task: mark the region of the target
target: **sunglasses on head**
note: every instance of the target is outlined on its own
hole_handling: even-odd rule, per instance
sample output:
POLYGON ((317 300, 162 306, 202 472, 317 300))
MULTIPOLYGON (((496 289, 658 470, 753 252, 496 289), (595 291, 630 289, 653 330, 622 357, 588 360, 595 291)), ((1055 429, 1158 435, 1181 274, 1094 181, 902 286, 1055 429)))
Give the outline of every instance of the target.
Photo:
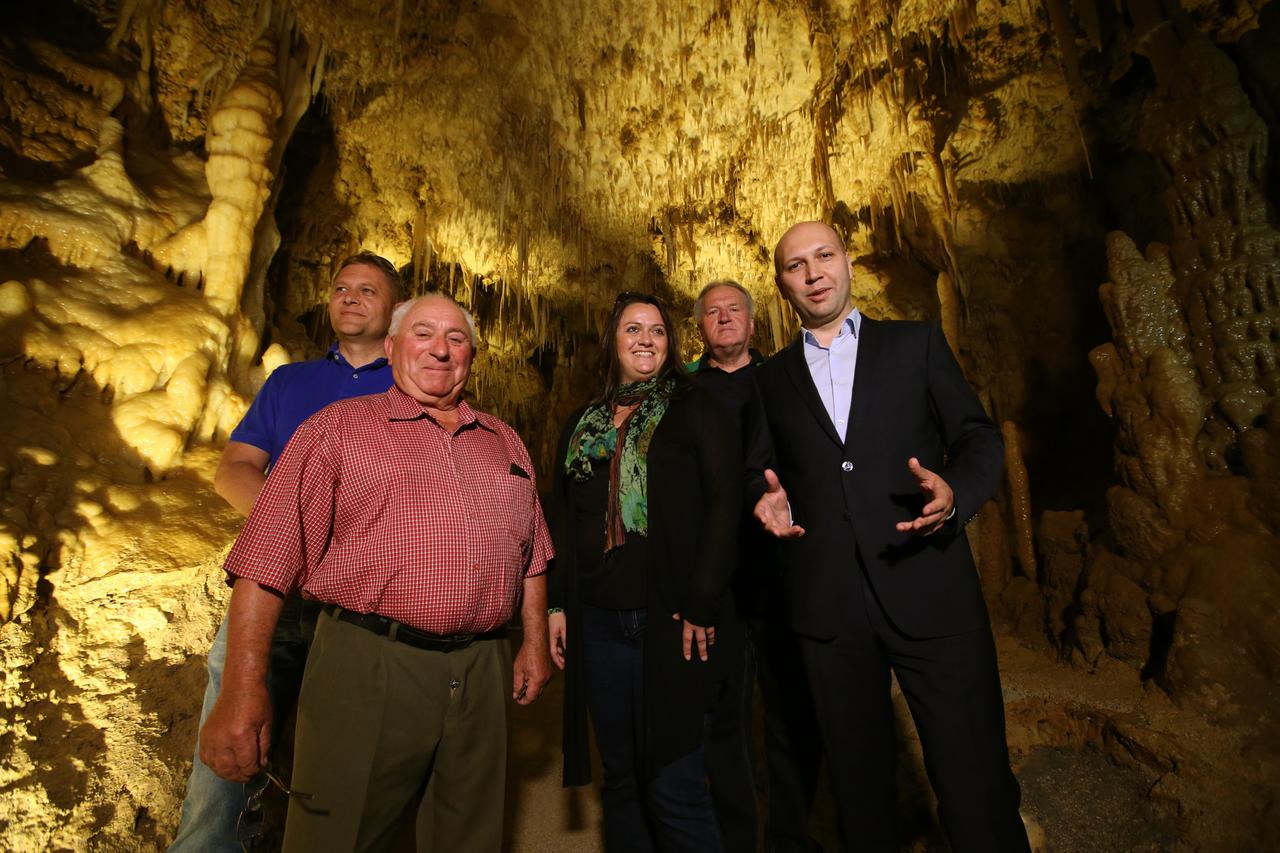
POLYGON ((659 298, 653 295, 645 293, 632 291, 621 291, 615 300, 614 307, 615 310, 624 304, 633 303, 641 303, 659 306, 663 304, 659 298))

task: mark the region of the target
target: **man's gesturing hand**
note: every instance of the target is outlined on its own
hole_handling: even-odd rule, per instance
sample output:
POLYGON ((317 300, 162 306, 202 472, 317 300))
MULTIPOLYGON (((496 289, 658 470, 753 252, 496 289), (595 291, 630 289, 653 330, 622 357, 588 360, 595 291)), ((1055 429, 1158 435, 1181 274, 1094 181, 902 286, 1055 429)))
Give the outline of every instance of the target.
POLYGON ((241 689, 231 689, 225 682, 217 701, 200 734, 200 759, 221 778, 234 782, 248 782, 266 763, 269 749, 272 709, 264 683, 241 689))
POLYGON ((925 536, 936 532, 949 518, 954 508, 954 493, 943 478, 920 465, 918 459, 913 457, 908 462, 908 466, 926 500, 920 516, 909 522, 900 522, 895 525, 899 532, 925 536))
POLYGON ((793 523, 787 495, 772 469, 764 469, 766 490, 755 506, 753 515, 758 519, 765 530, 778 538, 786 539, 804 536, 804 529, 793 523))

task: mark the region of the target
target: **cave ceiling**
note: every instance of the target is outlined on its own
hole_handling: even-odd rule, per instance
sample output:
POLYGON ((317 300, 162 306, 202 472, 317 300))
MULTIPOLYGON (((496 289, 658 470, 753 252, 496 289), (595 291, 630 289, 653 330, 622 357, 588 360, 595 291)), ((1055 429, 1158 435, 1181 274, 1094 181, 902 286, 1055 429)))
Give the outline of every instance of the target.
MULTIPOLYGON (((401 263, 457 265, 462 276, 520 294, 538 322, 526 324, 539 344, 595 315, 620 288, 662 289, 685 299, 710 277, 738 276, 770 305, 768 251, 779 233, 796 218, 843 216, 860 255, 907 254, 929 272, 955 272, 956 241, 971 242, 961 200, 994 184, 1020 186, 1082 175, 1088 158, 1078 124, 1089 98, 1071 92, 1068 73, 1039 6, 1017 3, 790 4, 512 3, 302 3, 250 12, 224 4, 152 3, 99 11, 102 23, 150 62, 149 77, 132 82, 154 93, 156 117, 178 145, 201 146, 220 99, 240 76, 260 33, 275 41, 284 100, 276 148, 317 96, 331 151, 301 196, 309 202, 287 249, 293 265, 284 308, 294 317, 315 303, 335 258, 354 246, 370 247, 401 263)), ((773 345, 789 331, 780 311, 770 314, 773 345)), ((920 311, 911 301, 884 311, 920 311)), ((871 276, 868 297, 884 283, 871 276)))

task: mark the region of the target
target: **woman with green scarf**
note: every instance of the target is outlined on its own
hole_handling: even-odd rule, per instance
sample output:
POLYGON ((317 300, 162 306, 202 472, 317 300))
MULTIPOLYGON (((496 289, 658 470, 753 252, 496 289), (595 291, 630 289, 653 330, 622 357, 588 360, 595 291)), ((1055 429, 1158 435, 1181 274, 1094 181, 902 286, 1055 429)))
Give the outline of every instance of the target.
POLYGON ((683 371, 675 327, 663 302, 644 294, 622 293, 601 342, 608 373, 598 397, 568 418, 561 436, 554 479, 554 533, 557 557, 551 580, 549 620, 552 658, 567 673, 564 718, 564 785, 589 784, 588 712, 605 772, 602 789, 605 844, 607 851, 714 851, 722 849, 705 777, 702 743, 705 713, 712 707, 719 676, 713 631, 734 563, 743 477, 738 434, 717 401, 683 371))

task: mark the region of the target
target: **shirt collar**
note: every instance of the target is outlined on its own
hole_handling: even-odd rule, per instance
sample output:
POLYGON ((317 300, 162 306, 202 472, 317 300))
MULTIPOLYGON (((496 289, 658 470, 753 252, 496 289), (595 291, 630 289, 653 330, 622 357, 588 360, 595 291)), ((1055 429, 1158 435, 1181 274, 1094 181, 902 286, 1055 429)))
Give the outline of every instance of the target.
MULTIPOLYGON (((343 367, 352 367, 347 360, 341 353, 339 349, 339 344, 335 341, 325 353, 324 359, 328 361, 332 361, 343 367)), ((385 356, 378 358, 367 364, 354 369, 358 372, 373 370, 386 366, 388 362, 385 356)))
MULTIPOLYGON (((856 340, 859 333, 862 317, 856 306, 844 319, 834 341, 850 335, 856 340)), ((821 346, 811 331, 801 328, 804 344, 812 346, 821 346)))
MULTIPOLYGON (((421 403, 401 390, 393 384, 386 393, 388 420, 393 422, 418 420, 426 418, 434 420, 421 403)), ((469 405, 464 398, 457 406, 458 422, 456 431, 474 425, 487 429, 491 429, 469 405)))

